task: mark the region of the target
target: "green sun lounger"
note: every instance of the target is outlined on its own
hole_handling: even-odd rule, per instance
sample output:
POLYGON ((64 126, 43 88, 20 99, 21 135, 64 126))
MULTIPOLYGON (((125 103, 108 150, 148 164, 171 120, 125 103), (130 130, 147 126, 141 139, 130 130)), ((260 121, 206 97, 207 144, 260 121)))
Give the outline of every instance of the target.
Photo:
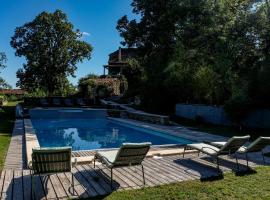
MULTIPOLYGON (((246 155, 247 168, 248 166, 248 153, 257 152, 261 152, 264 164, 265 162, 264 154, 263 150, 264 150, 266 146, 270 145, 270 137, 260 137, 258 138, 247 146, 243 146, 238 149, 237 153, 241 153, 246 155)), ((226 142, 211 142, 210 144, 212 145, 220 148, 226 144, 226 142)))
POLYGON ((217 168, 219 171, 219 156, 222 155, 228 155, 235 154, 235 156, 238 169, 239 171, 239 167, 237 155, 235 153, 239 150, 239 148, 243 146, 249 140, 250 136, 248 135, 246 136, 235 136, 231 138, 220 148, 219 148, 216 146, 209 144, 205 143, 201 143, 187 144, 184 149, 183 157, 184 157, 186 149, 188 148, 193 149, 195 149, 199 151, 199 153, 201 152, 213 157, 215 157, 217 162, 217 168))
POLYGON ((146 156, 146 155, 150 148, 151 143, 123 143, 119 150, 103 151, 97 151, 94 157, 94 168, 95 166, 95 160, 97 159, 99 160, 109 168, 111 172, 111 189, 113 189, 113 169, 119 167, 132 166, 137 165, 141 165, 143 178, 143 183, 145 186, 144 169, 142 163, 142 162, 146 156))

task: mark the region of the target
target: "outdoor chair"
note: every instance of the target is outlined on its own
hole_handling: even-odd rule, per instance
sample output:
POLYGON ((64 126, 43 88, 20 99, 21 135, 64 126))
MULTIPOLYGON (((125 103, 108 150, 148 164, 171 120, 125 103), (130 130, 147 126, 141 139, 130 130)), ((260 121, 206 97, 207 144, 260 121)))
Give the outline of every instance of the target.
MULTIPOLYGON (((247 167, 249 166, 248 163, 248 153, 257 152, 261 152, 261 153, 263 160, 264 164, 266 163, 265 161, 264 154, 263 150, 264 150, 266 146, 270 145, 270 137, 260 137, 258 138, 247 146, 241 146, 237 152, 238 153, 245 154, 246 157, 247 167)), ((217 147, 221 148, 222 147, 227 143, 225 142, 211 142, 210 144, 217 147)))
POLYGON ((45 107, 48 106, 49 106, 49 104, 48 99, 44 98, 41 98, 40 101, 40 105, 45 107))
POLYGON ((119 167, 131 166, 140 165, 141 167, 143 179, 143 185, 145 185, 144 168, 142 162, 146 156, 150 148, 151 143, 146 142, 148 143, 123 143, 119 150, 103 151, 97 151, 94 157, 94 169, 95 167, 95 162, 97 158, 99 160, 109 168, 111 172, 111 189, 113 189, 113 169, 119 167))
POLYGON ((77 105, 82 106, 80 107, 86 106, 86 104, 84 100, 85 99, 80 98, 78 99, 77 100, 77 105))
POLYGON ((52 102, 53 104, 53 106, 61 106, 61 100, 58 98, 53 98, 52 102))
POLYGON ((74 103, 72 99, 67 98, 67 99, 64 100, 65 105, 70 107, 74 106, 74 103))
MULTIPOLYGON (((47 178, 48 177, 52 174, 66 172, 70 172, 71 174, 71 187, 73 190, 73 194, 74 192, 74 176, 71 171, 72 167, 71 156, 71 147, 63 147, 59 148, 33 148, 32 151, 32 161, 30 161, 28 165, 30 170, 32 187, 31 188, 32 199, 34 199, 35 195, 34 196, 35 193, 33 181, 33 177, 38 174, 45 174, 47 178)), ((75 159, 75 163, 76 165, 76 161, 75 159)))
POLYGON ((236 161, 238 170, 239 172, 239 166, 238 159, 236 154, 240 147, 241 147, 249 140, 250 136, 248 135, 246 136, 235 136, 231 138, 220 148, 217 147, 210 144, 205 143, 201 143, 187 144, 184 149, 183 156, 184 157, 186 149, 188 148, 195 149, 199 151, 198 156, 200 152, 204 153, 208 155, 216 158, 217 168, 219 170, 220 170, 219 165, 219 156, 222 155, 230 155, 235 154, 236 161))

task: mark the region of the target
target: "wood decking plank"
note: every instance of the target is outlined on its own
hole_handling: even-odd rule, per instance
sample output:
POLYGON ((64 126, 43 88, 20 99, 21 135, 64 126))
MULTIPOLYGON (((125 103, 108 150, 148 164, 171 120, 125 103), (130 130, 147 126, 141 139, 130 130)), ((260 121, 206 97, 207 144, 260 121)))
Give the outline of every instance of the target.
MULTIPOLYGON (((129 185, 130 184, 121 179, 118 175, 118 173, 115 174, 113 174, 113 184, 114 188, 120 189, 120 188, 124 189, 131 188, 133 187, 129 185), (118 184, 120 185, 117 185, 118 184)), ((107 167, 103 166, 96 165, 96 169, 97 167, 100 171, 100 173, 102 172, 107 175, 107 176, 110 182, 110 175, 111 177, 109 169, 107 167)))
POLYGON ((150 164, 148 160, 145 160, 143 163, 144 166, 150 171, 151 171, 152 174, 156 174, 154 175, 159 178, 164 184, 167 184, 173 182, 170 180, 172 179, 168 177, 166 173, 167 172, 162 171, 159 167, 158 169, 158 166, 154 166, 150 164))
MULTIPOLYGON (((213 166, 213 163, 205 162, 204 164, 199 157, 193 157, 191 158, 184 159, 180 162, 186 162, 186 163, 190 162, 191 163, 186 166, 185 167, 186 171, 193 174, 197 176, 196 178, 198 179, 208 177, 215 175, 218 175, 216 170, 216 166, 213 166)), ((168 159, 172 159, 179 160, 179 158, 175 158, 173 155, 172 157, 168 159)), ((171 161, 174 162, 179 165, 181 164, 177 163, 173 160, 171 161)), ((184 165, 183 163, 182 165, 184 165)))
MULTIPOLYGON (((77 191, 75 190, 78 188, 74 188, 74 192, 73 193, 73 189, 71 185, 71 173, 68 173, 68 177, 63 173, 57 173, 56 176, 58 180, 62 186, 65 191, 66 195, 67 193, 68 198, 75 198, 79 196, 77 191)), ((82 193, 81 191, 81 194, 85 192, 84 190, 82 193)))
POLYGON ((178 169, 178 167, 184 172, 182 173, 187 173, 185 174, 189 175, 195 179, 200 179, 201 175, 200 177, 200 174, 193 170, 188 168, 188 167, 181 165, 177 163, 175 163, 175 160, 180 158, 169 157, 168 155, 168 157, 164 157, 164 159, 170 163, 172 164, 170 165, 177 167, 178 169))
POLYGON ((13 199, 19 200, 23 200, 23 198, 24 198, 22 194, 23 194, 23 185, 22 170, 16 170, 14 171, 13 186, 13 199))
POLYGON ((113 169, 114 174, 115 173, 119 173, 119 175, 121 174, 122 179, 125 179, 131 182, 132 182, 133 186, 133 188, 137 188, 141 187, 142 183, 141 185, 141 180, 139 183, 139 180, 135 177, 134 177, 133 173, 135 172, 129 172, 124 170, 125 167, 121 167, 113 169))
POLYGON ((98 195, 104 195, 108 193, 102 188, 104 187, 101 187, 99 183, 96 181, 94 179, 87 169, 83 168, 83 166, 78 166, 76 167, 85 178, 88 182, 90 186, 91 185, 95 191, 96 191, 98 195))
MULTIPOLYGON (((134 177, 135 178, 137 179, 138 185, 142 187, 144 186, 143 183, 143 179, 142 170, 140 166, 136 167, 134 166, 132 167, 127 167, 123 168, 123 170, 130 174, 132 174, 134 177)), ((147 177, 145 173, 145 186, 154 186, 155 184, 151 181, 148 179, 148 175, 147 177)))
POLYGON ((5 177, 4 184, 3 186, 1 199, 10 200, 12 200, 13 184, 13 170, 5 170, 5 177))
POLYGON ((5 170, 3 170, 2 172, 1 170, 0 179, 0 200, 2 196, 2 192, 4 183, 5 175, 5 170))
POLYGON ((106 180, 105 181, 106 177, 102 176, 102 175, 97 173, 97 170, 99 169, 95 169, 93 168, 89 165, 83 165, 83 167, 88 171, 86 172, 91 173, 91 174, 94 179, 98 179, 93 181, 95 181, 99 182, 99 183, 103 188, 106 192, 107 193, 111 192, 111 190, 110 186, 106 180))
POLYGON ((158 161, 154 159, 153 159, 150 161, 154 164, 160 163, 164 168, 165 169, 170 171, 170 173, 176 176, 180 177, 181 180, 190 180, 194 178, 184 173, 183 172, 179 167, 174 166, 172 162, 168 162, 166 161, 162 158, 163 159, 159 159, 158 161))
POLYGON ((46 175, 41 175, 40 173, 40 180, 41 178, 43 188, 45 192, 46 197, 42 199, 57 199, 57 196, 53 187, 50 180, 50 176, 46 175))
POLYGON ((46 197, 45 192, 43 187, 42 182, 38 174, 36 175, 32 175, 32 183, 33 189, 32 187, 34 197, 36 198, 34 199, 46 199, 46 197))
POLYGON ((163 165, 159 163, 157 164, 158 163, 153 164, 151 159, 151 162, 150 160, 145 162, 145 165, 151 168, 153 168, 157 170, 157 174, 161 174, 167 178, 165 179, 169 182, 168 183, 178 182, 176 181, 181 181, 181 180, 180 176, 177 176, 170 173, 172 171, 169 168, 165 169, 163 165))
POLYGON ((165 159, 165 156, 164 158, 158 161, 159 162, 160 162, 164 165, 170 168, 175 172, 173 173, 177 173, 181 175, 184 181, 185 180, 192 180, 196 179, 196 177, 198 178, 198 176, 193 175, 193 174, 186 172, 184 168, 181 165, 173 163, 173 161, 169 161, 165 159))
POLYGON ((164 175, 160 174, 157 173, 153 168, 149 168, 149 167, 144 165, 145 169, 145 173, 151 177, 153 179, 154 179, 160 183, 158 184, 168 184, 168 180, 166 179, 164 179, 164 175))
POLYGON ((56 174, 52 174, 54 175, 50 175, 50 178, 49 176, 52 185, 57 197, 61 199, 63 198, 67 198, 68 196, 68 195, 62 185, 59 181, 59 179, 58 179, 56 174))
POLYGON ((31 187, 32 187, 31 180, 30 170, 24 170, 22 171, 23 175, 23 187, 24 191, 23 192, 24 200, 26 200, 31 199, 32 195, 31 190, 32 192, 31 187))
POLYGON ((22 170, 24 165, 25 148, 23 148, 24 146, 23 142, 24 136, 23 121, 24 120, 18 119, 17 119, 14 124, 12 135, 10 143, 6 157, 4 165, 4 169, 18 169, 22 170))
MULTIPOLYGON (((154 186, 159 185, 163 184, 162 183, 157 177, 156 179, 156 175, 151 173, 152 172, 149 172, 148 168, 145 167, 144 170, 146 183, 147 185, 149 181, 150 182, 154 184, 154 186)), ((139 166, 133 166, 139 170, 141 170, 141 167, 139 166)))
POLYGON ((116 176, 120 178, 122 180, 127 183, 130 188, 138 188, 138 184, 137 186, 136 182, 134 182, 128 173, 126 174, 121 173, 121 172, 120 168, 115 168, 117 169, 113 169, 113 174, 114 178, 116 176))
POLYGON ((91 197, 97 196, 98 194, 93 188, 82 175, 77 168, 74 167, 73 169, 73 173, 79 183, 80 184, 84 187, 88 195, 91 197))

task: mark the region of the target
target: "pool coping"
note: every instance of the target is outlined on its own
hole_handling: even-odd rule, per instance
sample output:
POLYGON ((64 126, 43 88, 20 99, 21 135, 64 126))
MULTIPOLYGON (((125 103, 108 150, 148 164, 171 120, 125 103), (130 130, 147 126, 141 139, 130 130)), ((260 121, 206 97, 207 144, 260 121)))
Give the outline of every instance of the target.
POLYGON ((189 128, 179 125, 164 125, 152 124, 145 122, 130 119, 116 118, 108 117, 110 120, 124 123, 141 128, 148 129, 159 132, 171 135, 172 136, 180 137, 187 140, 194 142, 199 142, 210 141, 208 142, 217 141, 224 141, 228 139, 227 137, 221 136, 199 131, 189 129, 189 128))
MULTIPOLYGON (((32 124, 31 119, 27 118, 24 118, 23 120, 24 122, 23 124, 24 128, 25 140, 26 146, 25 144, 26 150, 26 154, 27 164, 32 161, 32 149, 35 148, 40 148, 40 145, 36 134, 32 124)), ((168 148, 163 150, 166 150, 170 149, 169 155, 175 155, 176 153, 174 152, 179 152, 179 148, 183 148, 183 145, 173 144, 168 144, 164 145, 151 145, 151 147, 152 147, 168 148), (172 152, 171 148, 178 148, 173 152, 172 152)), ((75 150, 71 152, 90 152, 103 151, 116 150, 119 148, 100 148, 102 149, 83 150, 75 150)), ((157 150, 151 150, 149 154, 148 153, 148 157, 151 157, 155 155, 164 155, 164 153, 157 150)), ((93 158, 91 157, 92 158, 87 158, 90 160, 93 158)), ((82 162, 85 162, 85 160, 82 160, 82 162)))
MULTIPOLYGON (((181 126, 174 126, 176 125, 171 126, 152 124, 135 120, 118 118, 106 117, 108 119, 117 123, 121 122, 127 124, 131 126, 135 126, 140 128, 147 129, 163 133, 168 134, 172 136, 180 137, 194 142, 213 141, 223 141, 227 139, 226 137, 214 135, 208 133, 191 130, 185 127, 181 126)), ((27 163, 31 162, 32 158, 32 148, 40 148, 39 142, 30 118, 24 118, 23 121, 24 121, 23 126, 24 126, 26 154, 27 163)), ((151 147, 155 148, 159 148, 159 150, 155 150, 151 148, 148 155, 146 155, 150 157, 158 155, 163 155, 161 156, 170 155, 181 154, 183 151, 183 144, 168 144, 164 145, 152 145, 151 147)), ((103 148, 101 149, 86 150, 82 150, 72 151, 73 152, 88 152, 103 151, 116 150, 119 148, 103 148)), ((91 158, 89 157, 88 159, 91 163, 91 158)), ((81 161, 85 163, 85 159, 81 161)))

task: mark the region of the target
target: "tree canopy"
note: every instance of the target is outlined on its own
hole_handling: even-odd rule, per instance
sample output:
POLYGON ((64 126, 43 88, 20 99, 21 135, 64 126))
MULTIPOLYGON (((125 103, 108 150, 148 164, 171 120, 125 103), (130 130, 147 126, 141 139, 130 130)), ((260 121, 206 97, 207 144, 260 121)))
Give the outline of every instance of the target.
POLYGON ((182 0, 133 0, 132 4, 134 13, 141 16, 139 20, 129 20, 126 15, 120 18, 116 27, 123 39, 122 44, 131 47, 137 47, 143 55, 138 60, 143 69, 141 95, 143 107, 147 110, 161 112, 172 112, 176 103, 199 103, 219 105, 243 105, 247 107, 241 109, 257 107, 270 107, 270 85, 268 80, 270 73, 269 55, 270 51, 270 15, 269 0, 182 0))
MULTIPOLYGON (((6 65, 7 59, 6 54, 4 52, 0 52, 0 70, 4 69, 5 67, 6 69, 6 65)), ((12 88, 1 76, 0 79, 0 89, 10 89, 12 88)))
POLYGON ((40 13, 34 20, 20 27, 16 28, 15 33, 11 40, 11 45, 16 51, 16 56, 23 56, 26 58, 26 62, 21 69, 17 70, 17 77, 19 80, 16 85, 30 92, 38 89, 44 91, 50 95, 58 94, 62 94, 64 89, 70 86, 67 76, 75 76, 76 64, 84 59, 90 59, 92 49, 91 45, 81 40, 82 34, 78 29, 74 30, 72 23, 68 21, 66 14, 59 10, 57 10, 52 13, 44 12, 40 13))

